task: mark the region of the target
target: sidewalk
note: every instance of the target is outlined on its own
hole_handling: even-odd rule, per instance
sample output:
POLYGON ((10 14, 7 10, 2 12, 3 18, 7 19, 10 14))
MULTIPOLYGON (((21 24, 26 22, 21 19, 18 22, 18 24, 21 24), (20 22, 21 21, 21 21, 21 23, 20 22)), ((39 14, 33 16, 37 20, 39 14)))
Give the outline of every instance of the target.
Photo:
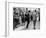
POLYGON ((16 30, 21 30, 25 28, 26 28, 27 23, 24 23, 26 24, 15 29, 16 30))

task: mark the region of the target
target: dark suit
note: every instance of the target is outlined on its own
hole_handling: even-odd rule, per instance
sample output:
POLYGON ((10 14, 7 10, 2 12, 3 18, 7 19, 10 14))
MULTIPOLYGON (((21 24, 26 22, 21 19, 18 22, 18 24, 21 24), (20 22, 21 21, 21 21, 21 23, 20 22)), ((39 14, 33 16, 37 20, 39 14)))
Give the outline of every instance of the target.
POLYGON ((27 21, 27 25, 26 28, 28 28, 29 22, 29 14, 25 14, 26 18, 25 16, 25 21, 27 21))

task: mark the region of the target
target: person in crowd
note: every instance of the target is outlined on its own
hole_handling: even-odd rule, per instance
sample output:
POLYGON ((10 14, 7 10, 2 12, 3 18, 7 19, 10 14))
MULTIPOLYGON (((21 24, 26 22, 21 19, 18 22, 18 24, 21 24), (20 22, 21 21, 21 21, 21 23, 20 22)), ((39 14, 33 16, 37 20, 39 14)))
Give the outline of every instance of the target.
POLYGON ((34 29, 37 29, 35 28, 36 24, 36 19, 37 21, 36 13, 36 9, 34 13, 33 12, 33 17, 34 29))
POLYGON ((25 14, 25 21, 27 21, 27 25, 26 28, 28 28, 30 21, 30 17, 29 19, 30 16, 28 12, 25 14))

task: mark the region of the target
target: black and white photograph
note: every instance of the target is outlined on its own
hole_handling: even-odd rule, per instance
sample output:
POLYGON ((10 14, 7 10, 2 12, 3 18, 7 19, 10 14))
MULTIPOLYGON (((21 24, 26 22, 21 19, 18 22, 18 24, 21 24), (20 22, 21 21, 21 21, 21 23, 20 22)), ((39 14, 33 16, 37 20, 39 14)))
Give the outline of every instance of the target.
POLYGON ((29 7, 31 8, 25 7, 13 7, 13 30, 40 30, 40 8, 33 8, 29 7))
POLYGON ((29 38, 33 37, 42 36, 40 35, 44 36, 45 31, 44 31, 46 27, 45 28, 44 22, 45 24, 45 20, 44 17, 45 19, 44 15, 44 11, 45 13, 44 8, 44 4, 43 6, 41 2, 41 4, 37 3, 39 4, 35 3, 36 4, 32 3, 34 4, 30 3, 25 3, 27 2, 23 3, 25 2, 21 3, 23 2, 8 2, 7 13, 7 35, 12 36, 14 37, 12 38, 29 38))

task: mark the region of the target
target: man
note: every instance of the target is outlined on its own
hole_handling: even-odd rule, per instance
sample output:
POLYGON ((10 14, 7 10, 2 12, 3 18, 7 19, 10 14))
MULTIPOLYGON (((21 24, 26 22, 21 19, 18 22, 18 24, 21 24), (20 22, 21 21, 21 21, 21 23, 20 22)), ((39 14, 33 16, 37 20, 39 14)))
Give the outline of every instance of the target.
POLYGON ((25 16, 25 21, 27 21, 27 25, 26 28, 28 28, 30 20, 29 15, 30 17, 29 13, 26 13, 25 16))
POLYGON ((35 28, 37 16, 36 15, 36 9, 34 13, 33 11, 33 17, 34 29, 37 29, 35 28))

